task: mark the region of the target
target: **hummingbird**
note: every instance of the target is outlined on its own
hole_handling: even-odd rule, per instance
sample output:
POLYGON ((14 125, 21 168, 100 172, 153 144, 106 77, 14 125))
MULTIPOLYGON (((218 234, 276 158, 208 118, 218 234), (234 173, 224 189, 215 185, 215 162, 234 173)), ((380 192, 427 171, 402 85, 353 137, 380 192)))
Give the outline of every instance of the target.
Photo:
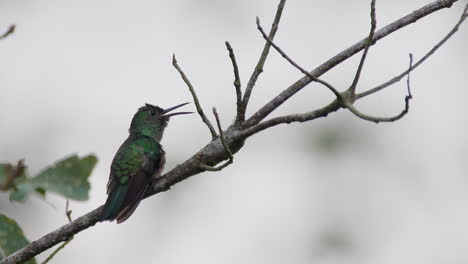
POLYGON ((138 109, 131 122, 128 137, 118 150, 111 164, 109 180, 107 186, 107 191, 108 197, 99 217, 99 221, 111 221, 116 220, 117 223, 122 223, 130 217, 137 207, 148 189, 155 180, 160 176, 165 164, 165 153, 161 144, 160 145, 164 130, 167 126, 171 116, 193 113, 191 112, 170 112, 189 103, 183 103, 170 108, 164 109, 154 105, 146 104, 138 109))

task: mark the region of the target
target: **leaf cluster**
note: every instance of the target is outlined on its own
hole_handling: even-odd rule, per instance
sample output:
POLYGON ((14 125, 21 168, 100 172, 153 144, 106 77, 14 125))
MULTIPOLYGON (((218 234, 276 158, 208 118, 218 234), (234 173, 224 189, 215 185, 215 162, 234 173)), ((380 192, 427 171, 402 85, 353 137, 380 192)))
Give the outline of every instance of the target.
MULTIPOLYGON (((36 194, 45 199, 47 193, 54 193, 71 200, 83 201, 88 199, 90 186, 89 179, 90 175, 97 162, 97 157, 94 155, 88 155, 81 158, 76 155, 72 155, 61 160, 43 170, 34 176, 30 176, 22 160, 18 162, 16 166, 6 163, 0 163, 0 191, 9 192, 9 197, 10 201, 19 202, 24 203, 31 194, 36 194)), ((12 219, 1 213, 0 214, 0 260, 29 244, 29 242, 18 224, 12 219)), ((34 258, 26 263, 31 264, 37 263, 34 258)))

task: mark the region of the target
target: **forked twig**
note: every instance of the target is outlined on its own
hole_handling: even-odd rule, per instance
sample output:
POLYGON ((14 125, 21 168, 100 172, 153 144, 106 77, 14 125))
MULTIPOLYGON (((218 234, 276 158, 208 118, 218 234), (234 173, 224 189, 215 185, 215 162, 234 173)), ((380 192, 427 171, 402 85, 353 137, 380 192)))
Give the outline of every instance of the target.
POLYGON ((217 122, 218 129, 219 131, 219 135, 221 142, 225 149, 228 154, 228 160, 223 164, 217 167, 207 166, 209 165, 204 164, 200 164, 200 168, 207 171, 220 171, 226 167, 233 163, 233 155, 228 145, 225 140, 224 135, 216 108, 213 107, 213 113, 217 122))
MULTIPOLYGON (((426 16, 439 10, 450 7, 455 2, 460 0, 436 0, 398 19, 376 31, 373 38, 374 42, 384 38, 389 35, 411 24, 416 22, 426 16)), ((304 77, 295 82, 278 94, 258 110, 249 118, 243 123, 243 127, 250 127, 259 123, 290 98, 306 86, 312 81, 308 76, 304 76, 304 77)), ((365 48, 367 41, 367 36, 366 38, 345 49, 329 59, 310 72, 315 76, 319 77, 365 48)))
POLYGON ((407 86, 408 94, 405 98, 405 107, 401 113, 395 116, 391 117, 378 117, 367 115, 357 110, 353 104, 356 99, 355 91, 366 59, 367 54, 372 43, 376 27, 376 17, 375 4, 376 0, 371 0, 371 26, 370 30, 364 50, 357 70, 353 81, 347 91, 349 94, 348 100, 344 101, 344 105, 348 110, 361 119, 377 123, 382 122, 393 122, 400 119, 408 113, 409 109, 409 102, 412 98, 410 87, 410 73, 412 69, 412 54, 409 55, 410 61, 408 72, 408 77, 407 86))
MULTIPOLYGON (((322 84, 332 91, 336 96, 340 105, 350 110, 353 114, 362 119, 378 123, 381 122, 392 122, 398 120, 408 113, 409 109, 409 102, 412 98, 409 81, 409 73, 412 69, 412 56, 410 53, 410 65, 408 71, 408 80, 407 84, 408 94, 405 98, 405 109, 399 114, 392 117, 376 117, 364 114, 356 109, 353 104, 355 100, 355 90, 363 68, 368 51, 372 43, 376 27, 375 0, 371 0, 371 27, 363 53, 354 78, 352 84, 345 93, 345 97, 340 93, 330 84, 319 79, 303 68, 294 61, 278 46, 267 36, 260 24, 259 18, 257 16, 257 27, 264 39, 288 61, 292 65, 313 80, 322 84)), ((264 129, 277 122, 283 123, 298 122, 302 122, 323 116, 318 112, 313 111, 302 114, 297 114, 280 117, 261 123, 262 125, 255 129, 250 129, 253 131, 259 131, 264 129)))
MULTIPOLYGON (((441 40, 432 48, 422 58, 417 61, 411 69, 412 70, 416 69, 420 65, 427 59, 437 51, 446 41, 452 37, 452 35, 456 33, 461 25, 468 16, 468 1, 464 8, 464 10, 459 20, 453 28, 449 31, 445 37, 441 40)), ((405 76, 409 73, 409 69, 402 72, 402 73, 395 77, 380 85, 361 93, 355 95, 356 100, 367 96, 375 93, 386 88, 399 81, 405 76)))
POLYGON ((413 69, 413 64, 412 66, 413 58, 413 57, 411 53, 409 55, 410 60, 407 77, 407 91, 408 93, 406 97, 405 95, 405 107, 398 115, 391 117, 377 117, 364 114, 357 110, 352 103, 347 104, 346 106, 353 114, 362 119, 373 122, 377 123, 382 122, 393 122, 398 120, 405 116, 409 111, 409 107, 410 107, 409 101, 413 98, 411 93, 410 84, 410 74, 413 69))
POLYGON ((181 77, 188 87, 191 94, 193 98, 198 113, 203 121, 206 125, 210 131, 213 141, 217 136, 217 134, 211 123, 204 113, 204 112, 200 104, 196 93, 192 85, 181 68, 180 67, 176 59, 175 54, 173 54, 173 58, 172 63, 175 68, 179 73, 181 77))

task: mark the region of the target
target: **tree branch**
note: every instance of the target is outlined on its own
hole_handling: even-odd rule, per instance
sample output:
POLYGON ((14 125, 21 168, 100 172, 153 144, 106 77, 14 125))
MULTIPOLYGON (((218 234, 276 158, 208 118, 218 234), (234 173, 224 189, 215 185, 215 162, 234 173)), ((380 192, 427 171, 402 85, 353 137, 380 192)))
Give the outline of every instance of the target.
MULTIPOLYGON (((55 255, 67 245, 72 241, 74 237, 72 235, 68 240, 63 243, 50 255, 42 262, 42 264, 46 264, 50 262, 55 255)), ((73 210, 69 210, 69 200, 66 200, 66 204, 65 211, 66 216, 70 224, 72 221, 71 215, 72 211, 73 210)))
POLYGON ((408 94, 405 98, 405 108, 398 115, 391 117, 376 117, 364 114, 357 110, 352 103, 347 104, 346 106, 353 114, 362 119, 373 122, 377 123, 382 122, 393 122, 398 120, 405 116, 409 111, 409 101, 413 98, 411 93, 410 84, 410 74, 413 68, 412 62, 413 60, 412 54, 409 54, 410 60, 408 72, 407 77, 407 90, 408 94))
POLYGON ((342 104, 338 100, 334 100, 334 101, 323 107, 319 109, 309 112, 298 114, 292 114, 278 117, 265 121, 250 127, 241 131, 240 136, 244 137, 248 137, 253 135, 266 129, 280 124, 289 124, 295 122, 304 122, 313 120, 319 118, 328 116, 328 114, 335 112, 341 108, 342 104))
MULTIPOLYGON (((145 194, 145 198, 152 196, 160 192, 168 190, 171 186, 203 171, 199 164, 213 166, 229 158, 240 150, 248 137, 265 129, 284 123, 303 122, 326 116, 342 107, 339 101, 335 100, 324 107, 317 110, 301 114, 294 114, 270 119, 262 122, 270 113, 312 81, 311 77, 306 75, 281 93, 260 109, 251 117, 243 123, 242 127, 236 126, 231 126, 222 133, 223 137, 218 137, 210 142, 191 157, 165 174, 153 184, 153 188, 145 194), (231 150, 230 154, 226 149, 231 150)), ((20 250, 0 261, 0 264, 22 263, 57 244, 67 240, 77 233, 94 225, 98 222, 102 206, 86 214, 38 239, 20 250)), ((438 10, 451 6, 456 0, 437 0, 401 18, 387 26, 375 32, 373 42, 377 41, 398 30, 438 10)), ((337 55, 310 72, 312 76, 318 77, 332 68, 365 48, 369 39, 365 38, 337 55)), ((244 113, 250 96, 251 90, 260 73, 266 58, 263 54, 267 54, 271 43, 267 41, 261 58, 249 82, 254 84, 248 84, 243 100, 244 113)), ((277 13, 278 21, 285 0, 281 0, 277 13)), ((277 26, 274 22, 269 38, 271 41, 277 26)), ((181 76, 185 76, 180 69, 181 76)), ((187 80, 187 86, 191 86, 187 80)))
MULTIPOLYGON (((441 9, 449 7, 459 0, 437 0, 395 21, 374 33, 373 42, 375 42, 404 27, 409 25, 428 15, 441 9)), ((283 103, 299 91, 313 81, 309 76, 305 76, 290 86, 274 98, 261 108, 251 117, 244 123, 244 127, 249 127, 259 123, 260 122, 283 103)), ((365 48, 367 41, 367 37, 360 41, 323 63, 315 69, 310 72, 313 76, 320 77, 320 76, 365 48)))
MULTIPOLYGON (((465 20, 468 16, 468 3, 467 3, 461 16, 459 20, 456 24, 442 40, 438 42, 435 46, 420 59, 415 63, 411 69, 412 71, 420 65, 432 55, 449 39, 457 32, 460 26, 465 20)), ((408 74, 410 70, 409 69, 402 72, 402 73, 386 82, 374 88, 368 90, 362 93, 356 94, 356 100, 367 96, 377 92, 386 88, 397 82, 399 82, 402 78, 408 74)))

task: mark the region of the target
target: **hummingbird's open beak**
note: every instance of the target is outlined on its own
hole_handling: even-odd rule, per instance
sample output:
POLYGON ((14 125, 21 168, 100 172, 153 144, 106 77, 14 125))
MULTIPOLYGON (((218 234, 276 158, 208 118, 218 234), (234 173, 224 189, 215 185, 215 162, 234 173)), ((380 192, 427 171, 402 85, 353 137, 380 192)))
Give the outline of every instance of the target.
POLYGON ((185 105, 189 103, 188 101, 187 103, 183 103, 166 109, 163 111, 161 117, 168 117, 176 115, 185 114, 190 114, 194 112, 179 112, 169 113, 169 112, 185 105))

